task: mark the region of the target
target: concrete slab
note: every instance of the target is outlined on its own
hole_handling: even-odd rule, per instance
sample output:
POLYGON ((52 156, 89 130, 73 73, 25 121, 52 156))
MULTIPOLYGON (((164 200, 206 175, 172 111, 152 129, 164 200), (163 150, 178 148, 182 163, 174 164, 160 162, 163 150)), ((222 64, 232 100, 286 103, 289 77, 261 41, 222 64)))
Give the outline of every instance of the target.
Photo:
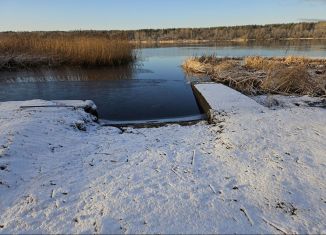
POLYGON ((224 111, 225 113, 241 111, 260 112, 264 110, 264 107, 249 97, 244 95, 241 93, 222 84, 214 83, 202 83, 193 85, 193 89, 197 99, 199 103, 203 109, 206 113, 211 109, 220 112, 224 111))

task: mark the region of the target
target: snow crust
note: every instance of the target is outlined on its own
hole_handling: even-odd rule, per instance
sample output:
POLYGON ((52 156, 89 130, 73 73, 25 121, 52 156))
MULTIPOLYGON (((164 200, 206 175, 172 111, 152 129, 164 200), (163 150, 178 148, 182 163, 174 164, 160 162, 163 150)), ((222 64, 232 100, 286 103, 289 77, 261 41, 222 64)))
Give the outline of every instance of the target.
POLYGON ((192 126, 169 125, 164 127, 143 129, 104 127, 92 121, 93 117, 82 108, 60 107, 19 108, 23 106, 54 105, 58 102, 37 100, 21 102, 0 102, 0 233, 193 233, 326 233, 326 227, 326 170, 326 111, 322 108, 292 106, 273 110, 262 106, 249 98, 236 95, 238 99, 223 90, 216 98, 216 90, 199 85, 199 89, 206 90, 205 96, 215 110, 223 110, 215 124, 211 125, 204 121, 192 126), (85 128, 79 129, 80 124, 85 128))

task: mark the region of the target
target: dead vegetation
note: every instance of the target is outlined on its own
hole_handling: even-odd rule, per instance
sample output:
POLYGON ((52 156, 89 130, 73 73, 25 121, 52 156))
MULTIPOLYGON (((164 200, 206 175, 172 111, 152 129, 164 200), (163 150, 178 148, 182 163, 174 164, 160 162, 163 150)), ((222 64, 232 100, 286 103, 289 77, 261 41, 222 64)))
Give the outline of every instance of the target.
POLYGON ((250 56, 244 58, 244 66, 251 69, 262 70, 268 70, 278 65, 295 66, 316 66, 320 65, 325 64, 326 60, 319 59, 315 59, 304 57, 293 56, 281 57, 270 57, 272 58, 257 56, 250 56))
POLYGON ((267 75, 267 79, 264 79, 261 84, 261 88, 266 91, 272 93, 276 93, 280 92, 288 94, 307 94, 311 95, 316 94, 320 94, 321 92, 320 88, 317 85, 309 76, 306 66, 302 65, 298 65, 293 67, 289 67, 282 65, 275 65, 270 68, 267 75))
POLYGON ((10 70, 18 68, 26 68, 44 65, 51 66, 66 65, 97 66, 106 65, 111 66, 125 64, 134 60, 133 51, 133 46, 125 40, 117 40, 109 39, 103 36, 64 35, 52 35, 33 33, 13 33, 6 35, 2 35, 0 39, 0 70, 10 70))
POLYGON ((326 59, 313 59, 302 57, 294 57, 294 56, 278 58, 255 57, 235 58, 218 58, 214 56, 203 56, 201 57, 194 57, 187 59, 183 65, 184 70, 188 73, 203 74, 207 75, 214 81, 222 83, 248 95, 255 95, 268 93, 289 95, 291 94, 317 96, 326 96, 326 59))

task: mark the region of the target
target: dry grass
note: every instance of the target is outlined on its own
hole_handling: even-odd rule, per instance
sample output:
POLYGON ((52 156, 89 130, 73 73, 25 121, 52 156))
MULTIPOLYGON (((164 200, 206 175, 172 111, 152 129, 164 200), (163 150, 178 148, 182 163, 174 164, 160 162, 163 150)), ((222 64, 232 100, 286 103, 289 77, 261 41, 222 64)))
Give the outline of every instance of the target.
POLYGON ((322 92, 321 88, 311 79, 307 70, 306 66, 302 64, 303 65, 299 65, 288 67, 284 65, 276 65, 270 68, 267 78, 262 81, 261 88, 263 90, 270 93, 300 94, 311 95, 321 94, 322 92))
POLYGON ((279 61, 265 59, 265 58, 257 56, 252 56, 254 57, 246 57, 244 60, 244 66, 246 66, 246 68, 260 70, 267 70, 271 67, 275 65, 279 61))
POLYGON ((63 36, 57 35, 43 35, 35 33, 25 34, 21 34, 17 33, 4 36, 0 39, 0 51, 1 55, 0 64, 0 69, 12 66, 24 67, 35 66, 42 64, 53 65, 62 65, 60 64, 77 65, 89 66, 98 65, 119 65, 128 63, 134 60, 133 51, 133 46, 126 41, 122 40, 111 40, 104 37, 68 35, 63 36))
POLYGON ((212 80, 225 84, 239 91, 250 95, 270 93, 285 94, 293 94, 317 96, 325 96, 326 92, 326 60, 320 59, 313 59, 302 57, 292 57, 274 58, 255 57, 235 58, 210 58, 206 59, 202 57, 194 57, 189 59, 183 66, 185 70, 194 73, 198 72, 206 74, 210 76, 212 80))
POLYGON ((296 66, 302 65, 309 66, 324 64, 326 63, 326 60, 322 59, 315 59, 304 57, 295 56, 279 57, 268 57, 254 56, 244 57, 244 66, 249 69, 262 70, 267 70, 271 69, 271 68, 279 65, 296 66))
POLYGON ((224 60, 226 61, 222 61, 218 63, 214 66, 214 72, 220 73, 226 71, 228 71, 235 67, 237 64, 238 63, 234 60, 224 60))
POLYGON ((238 58, 218 58, 214 56, 203 56, 199 57, 193 57, 186 59, 182 65, 186 72, 204 74, 209 74, 217 72, 222 72, 228 70, 229 70, 234 67, 237 63, 238 58))
POLYGON ((182 66, 185 70, 191 73, 195 73, 206 74, 208 73, 211 67, 211 66, 206 64, 206 63, 201 62, 194 57, 193 57, 185 60, 182 66))

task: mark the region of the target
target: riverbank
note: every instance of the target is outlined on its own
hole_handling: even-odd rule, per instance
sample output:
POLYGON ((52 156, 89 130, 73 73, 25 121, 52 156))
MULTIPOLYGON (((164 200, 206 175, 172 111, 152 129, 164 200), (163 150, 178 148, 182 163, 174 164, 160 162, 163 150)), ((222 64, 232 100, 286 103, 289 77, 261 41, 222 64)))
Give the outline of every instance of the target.
POLYGON ((229 58, 221 58, 213 56, 202 56, 200 57, 193 57, 186 60, 182 66, 186 72, 191 74, 208 76, 213 81, 222 83, 247 95, 271 94, 294 95, 301 95, 322 96, 326 95, 326 59, 315 59, 311 58, 290 56, 286 57, 262 57, 256 56, 229 58))
MULTIPOLYGON (((307 99, 313 102, 315 98, 302 97, 292 101, 290 97, 273 96, 275 102, 269 103, 272 97, 259 96, 260 104, 270 104, 270 108, 253 103, 244 110, 231 100, 231 106, 224 102, 222 107, 233 107, 228 112, 216 112, 213 125, 204 121, 192 126, 169 125, 164 127, 143 129, 103 127, 94 121, 94 117, 84 111, 84 106, 79 103, 79 107, 53 107, 57 102, 36 100, 20 102, 0 102, 0 233, 229 233, 324 233, 326 229, 324 221, 326 211, 325 170, 325 109, 308 106, 307 99)), ((66 105, 75 106, 75 102, 66 105)))

